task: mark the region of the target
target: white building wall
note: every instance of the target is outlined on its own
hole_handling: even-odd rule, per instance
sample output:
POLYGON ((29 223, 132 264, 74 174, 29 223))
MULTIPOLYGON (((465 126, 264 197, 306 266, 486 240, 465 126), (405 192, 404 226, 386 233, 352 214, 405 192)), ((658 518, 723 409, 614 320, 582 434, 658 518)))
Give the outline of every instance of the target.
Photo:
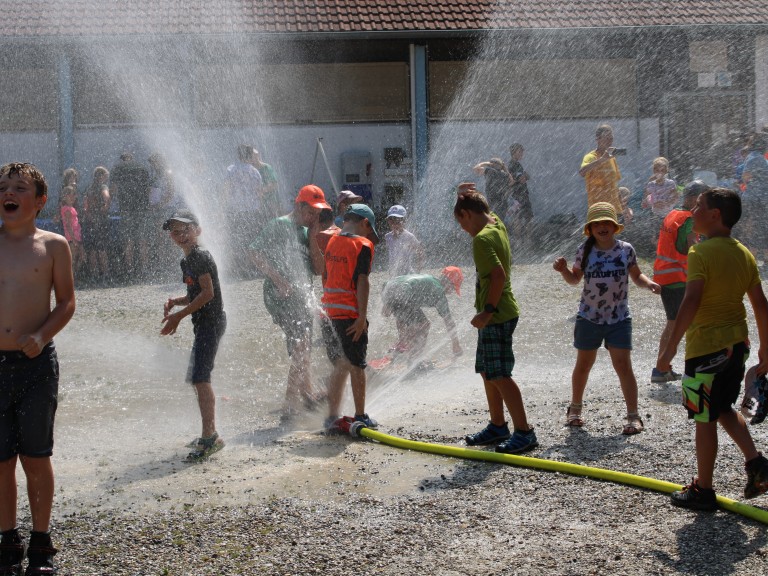
MULTIPOLYGON (((432 126, 429 183, 425 204, 452 206, 453 198, 449 192, 458 182, 470 180, 478 183, 478 189, 482 189, 483 179, 472 174, 471 168, 476 164, 494 157, 509 161, 509 146, 518 141, 525 149, 522 164, 531 177, 529 187, 535 218, 545 219, 553 214, 571 212, 579 215, 586 210, 586 192, 583 178, 578 175, 583 156, 595 147, 595 130, 600 122, 592 120, 540 121, 448 123, 432 126)), ((659 119, 644 119, 637 123, 634 119, 605 119, 614 128, 614 146, 627 149, 627 155, 617 158, 624 180, 621 184, 636 192, 651 173, 651 162, 659 153, 659 119)))
MULTIPOLYGON (((80 188, 84 189, 94 168, 101 165, 112 168, 122 151, 130 150, 143 162, 155 151, 166 153, 173 168, 203 202, 215 194, 227 166, 235 160, 237 144, 251 143, 261 150, 263 159, 274 166, 278 174, 284 201, 288 207, 297 188, 312 181, 317 138, 321 138, 337 185, 342 185, 341 157, 345 152, 371 152, 374 203, 379 204, 385 182, 383 153, 385 147, 403 147, 410 156, 410 126, 406 124, 372 124, 348 125, 336 124, 219 129, 192 132, 170 127, 77 129, 75 133, 75 166, 81 173, 80 188)), ((436 205, 449 216, 453 198, 449 192, 459 181, 474 180, 482 186, 482 179, 475 176, 470 169, 477 163, 495 156, 508 160, 509 144, 520 142, 525 147, 524 166, 531 176, 530 190, 537 219, 561 212, 578 212, 585 206, 584 182, 577 174, 583 155, 594 146, 594 130, 599 122, 593 120, 547 121, 532 121, 435 123, 430 126, 430 147, 429 168, 424 195, 413 204, 415 210, 433 213, 436 205)), ((659 119, 643 119, 639 123, 632 119, 607 120, 614 128, 616 146, 627 148, 627 156, 618 159, 627 186, 636 189, 650 173, 650 162, 659 152, 659 119)), ((56 135, 47 133, 4 134, 0 141, 0 158, 4 162, 19 159, 35 162, 48 177, 53 197, 60 187, 56 135)), ((319 154, 314 167, 314 181, 330 195, 333 186, 319 154)))

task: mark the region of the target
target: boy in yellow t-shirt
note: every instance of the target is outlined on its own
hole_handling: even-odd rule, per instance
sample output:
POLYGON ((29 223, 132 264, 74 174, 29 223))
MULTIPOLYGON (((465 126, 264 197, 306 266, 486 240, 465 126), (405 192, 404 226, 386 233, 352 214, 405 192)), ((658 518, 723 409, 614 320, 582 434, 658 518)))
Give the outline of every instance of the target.
POLYGON ((748 479, 744 492, 745 498, 752 498, 768 491, 768 460, 757 450, 743 417, 732 407, 738 397, 750 348, 743 296, 747 295, 754 310, 760 341, 756 371, 759 375, 768 372, 768 302, 763 291, 755 259, 743 245, 731 237, 731 230, 741 217, 741 199, 737 193, 723 188, 714 188, 699 195, 693 209, 694 231, 705 236, 707 240, 691 247, 688 256, 688 274, 685 293, 668 343, 659 363, 668 366, 684 333, 686 337, 685 374, 683 378, 683 403, 696 425, 696 449, 698 477, 682 489, 671 494, 673 505, 700 510, 714 510, 717 506, 713 477, 718 445, 717 426, 718 422, 744 454, 748 479))

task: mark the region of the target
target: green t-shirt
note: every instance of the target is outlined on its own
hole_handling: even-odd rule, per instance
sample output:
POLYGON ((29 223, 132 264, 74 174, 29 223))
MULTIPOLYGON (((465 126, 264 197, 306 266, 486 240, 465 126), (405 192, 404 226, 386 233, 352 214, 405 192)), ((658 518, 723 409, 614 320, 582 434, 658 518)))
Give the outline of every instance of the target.
POLYGON ((746 340, 748 335, 746 311, 743 301, 745 293, 761 281, 755 259, 748 249, 736 240, 728 237, 714 237, 691 247, 688 256, 688 282, 701 280, 705 282, 701 302, 694 318, 686 333, 686 359, 693 358, 716 352, 726 347, 746 340))
POLYGON ((275 185, 273 190, 265 194, 263 199, 267 214, 274 215, 279 213, 280 208, 279 195, 277 187, 277 178, 276 173, 273 167, 265 162, 258 169, 258 170, 262 178, 262 183, 264 187, 274 184, 275 185))
MULTIPOLYGON (((251 244, 250 249, 259 252, 277 272, 287 279, 295 289, 290 297, 306 300, 306 295, 311 292, 312 282, 312 266, 309 251, 308 229, 295 223, 290 216, 286 215, 271 220, 251 244)), ((280 298, 272 279, 264 278, 264 293, 265 303, 271 311, 270 305, 283 305, 286 299, 280 298)))
POLYGON ((495 213, 491 213, 497 223, 486 225, 473 239, 472 244, 473 258, 475 263, 477 280, 476 289, 475 307, 478 312, 482 311, 487 301, 491 280, 490 275, 492 270, 500 265, 503 267, 506 277, 501 298, 497 306, 498 310, 493 316, 490 323, 501 323, 519 317, 519 307, 516 301, 511 288, 511 250, 507 231, 501 219, 495 213))
POLYGON ((425 274, 411 274, 395 277, 387 282, 382 291, 382 297, 385 303, 389 302, 393 304, 418 308, 427 307, 434 307, 442 318, 450 317, 450 309, 443 285, 438 279, 431 275, 425 274))

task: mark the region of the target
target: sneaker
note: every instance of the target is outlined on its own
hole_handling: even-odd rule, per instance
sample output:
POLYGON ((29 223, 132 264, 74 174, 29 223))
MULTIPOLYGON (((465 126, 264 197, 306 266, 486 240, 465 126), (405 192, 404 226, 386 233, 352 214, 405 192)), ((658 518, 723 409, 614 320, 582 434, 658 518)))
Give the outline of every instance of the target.
POLYGON ((25 546, 23 541, 19 535, 17 529, 13 529, 2 533, 2 539, 0 542, 0 574, 22 575, 22 565, 25 555, 25 546))
POLYGON ((495 451, 498 452, 510 454, 517 454, 529 451, 538 446, 537 438, 533 428, 527 431, 515 430, 509 439, 502 443, 496 446, 495 451))
POLYGON ((502 426, 495 425, 491 421, 484 429, 477 433, 465 436, 465 441, 467 445, 472 446, 496 443, 510 438, 510 432, 507 423, 502 426))
POLYGON ((51 542, 50 534, 46 532, 38 532, 32 531, 30 535, 29 547, 27 551, 28 565, 25 574, 28 576, 47 574, 55 574, 56 570, 53 559, 58 550, 54 548, 51 542))
POLYGON ((668 371, 661 371, 656 368, 652 368, 651 383, 659 383, 675 381, 680 380, 682 376, 681 374, 676 372, 671 369, 668 371))
POLYGON ((372 418, 369 417, 367 413, 360 415, 355 415, 355 421, 363 423, 367 428, 376 429, 378 428, 378 422, 372 418))
POLYGON ((713 511, 717 509, 716 495, 714 489, 707 489, 699 487, 695 477, 690 484, 686 486, 681 490, 672 492, 670 496, 672 504, 676 506, 695 510, 706 511, 713 511))
POLYGON ((744 494, 745 498, 750 499, 760 495, 768 491, 768 460, 760 453, 758 457, 746 463, 745 466, 747 472, 748 480, 747 484, 744 490, 744 494))

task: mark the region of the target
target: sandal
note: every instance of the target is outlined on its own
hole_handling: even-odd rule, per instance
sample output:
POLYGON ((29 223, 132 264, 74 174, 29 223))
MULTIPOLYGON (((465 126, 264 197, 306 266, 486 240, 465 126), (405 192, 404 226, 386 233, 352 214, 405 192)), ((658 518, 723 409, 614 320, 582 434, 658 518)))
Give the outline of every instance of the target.
POLYGON ((200 441, 193 451, 189 453, 186 459, 189 462, 200 462, 206 460, 211 455, 224 447, 224 442, 215 431, 212 435, 206 438, 201 438, 200 441))
POLYGON ((0 576, 16 576, 22 574, 22 566, 26 552, 26 544, 18 538, 18 542, 5 544, 0 544, 0 576))
POLYGON ((644 426, 643 422, 638 413, 628 413, 625 419, 626 423, 623 427, 622 434, 625 435, 633 435, 638 434, 644 430, 644 426))
POLYGON ((578 404, 572 403, 568 406, 566 413, 566 426, 571 427, 583 427, 585 423, 581 415, 583 404, 579 403, 578 404))
POLYGON ((27 553, 28 565, 25 572, 25 576, 41 576, 56 575, 58 571, 54 564, 53 558, 58 551, 51 543, 50 534, 32 531, 30 537, 29 545, 27 549, 27 553))

